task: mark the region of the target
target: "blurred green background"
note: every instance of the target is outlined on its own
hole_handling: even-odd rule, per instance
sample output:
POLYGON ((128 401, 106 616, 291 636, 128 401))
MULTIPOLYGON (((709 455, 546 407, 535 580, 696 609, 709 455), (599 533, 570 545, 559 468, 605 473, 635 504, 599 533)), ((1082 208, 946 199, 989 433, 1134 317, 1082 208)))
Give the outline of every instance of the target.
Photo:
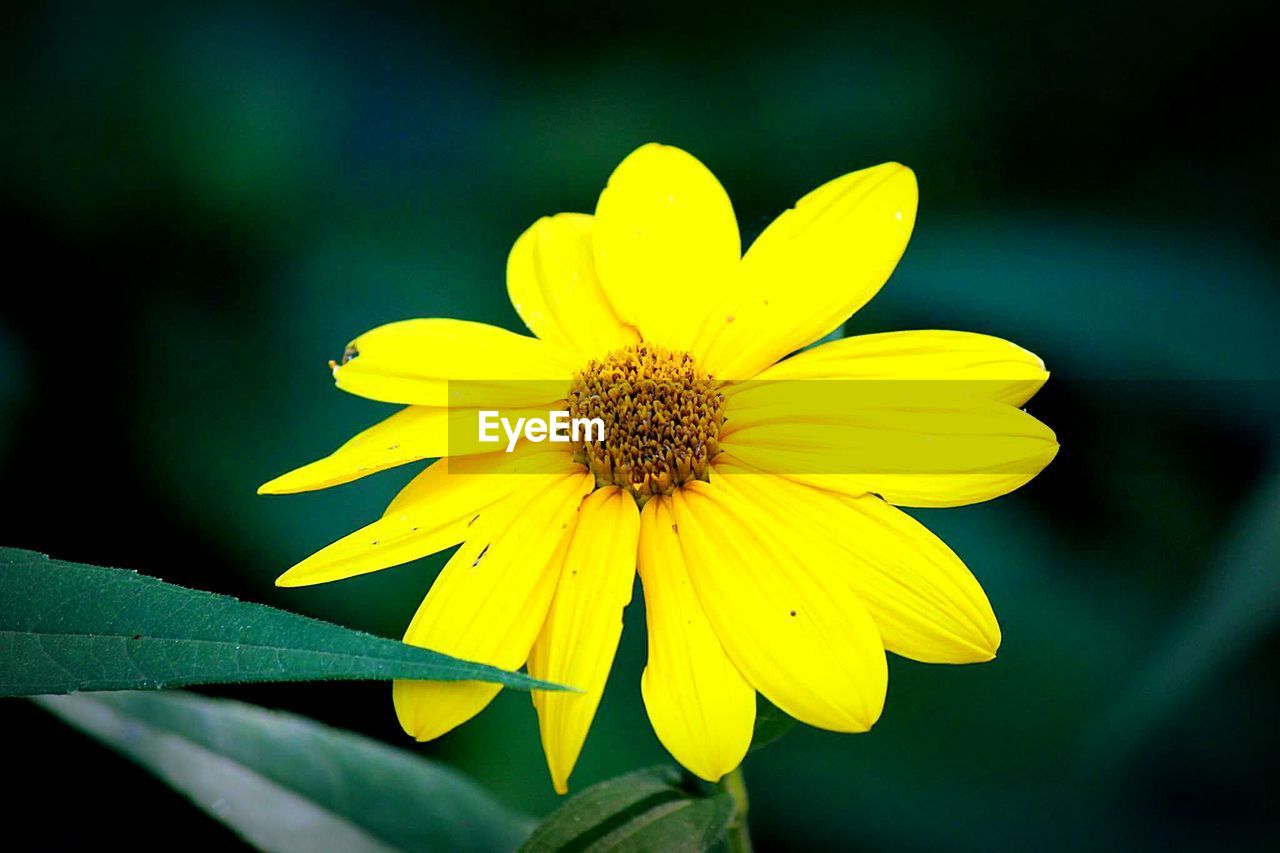
MULTIPOLYGON (((747 240, 809 188, 846 171, 894 158, 917 170, 922 202, 914 239, 890 285, 849 323, 848 332, 953 327, 1005 336, 1043 355, 1055 375, 1030 409, 1058 430, 1064 449, 1048 471, 1019 494, 974 508, 918 513, 966 559, 989 593, 1005 632, 999 659, 983 667, 929 667, 893 658, 887 712, 870 736, 799 730, 746 762, 759 848, 892 850, 1275 849, 1280 840, 1274 797, 1280 604, 1280 279, 1280 133, 1272 77, 1275 3, 893 4, 892 9, 803 2, 768 7, 659 1, 621 12, 572 4, 200 3, 11 3, 0 38, 0 215, 8 248, 0 328, 0 542, 144 572, 398 636, 444 559, 435 558, 327 587, 277 591, 271 581, 294 561, 373 518, 411 472, 397 471, 313 496, 256 498, 259 482, 320 455, 391 409, 335 392, 324 366, 357 332, 409 316, 457 316, 519 328, 502 279, 510 242, 540 214, 590 209, 613 164, 651 139, 690 149, 717 173, 733 198, 747 240)), ((168 846, 180 832, 231 845, 237 841, 150 777, 21 701, 0 705, 9 736, 9 832, 50 834, 38 813, 53 801, 72 812, 58 838, 168 846)), ((527 694, 507 693, 472 724, 423 748, 401 735, 385 684, 227 688, 215 692, 310 715, 449 762, 532 815, 554 808, 527 694)), ((645 621, 638 595, 603 705, 573 780, 574 789, 664 758, 639 702, 645 621)))

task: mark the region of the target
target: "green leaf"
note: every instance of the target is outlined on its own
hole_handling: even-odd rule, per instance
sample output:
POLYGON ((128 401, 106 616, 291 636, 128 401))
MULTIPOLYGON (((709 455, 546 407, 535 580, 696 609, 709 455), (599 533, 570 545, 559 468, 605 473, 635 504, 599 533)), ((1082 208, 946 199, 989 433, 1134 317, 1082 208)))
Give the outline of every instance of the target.
POLYGON ((1121 765, 1143 744, 1162 733, 1163 725, 1243 654, 1272 634, 1280 618, 1280 477, 1266 477, 1244 509, 1208 571, 1205 584, 1164 638, 1152 640, 1153 656, 1135 670, 1126 690, 1110 701, 1108 713, 1086 738, 1080 764, 1089 771, 1121 765))
POLYGON ((564 689, 520 674, 508 672, 258 604, 180 587, 131 572, 53 560, 43 555, 15 549, 0 549, 0 697, 94 690, 149 689, 216 683, 356 679, 480 680, 521 688, 564 689))
POLYGON ((535 830, 521 849, 525 851, 705 851, 715 846, 722 838, 734 814, 735 806, 729 794, 716 790, 708 794, 704 784, 687 778, 673 767, 660 766, 633 772, 593 786, 570 799, 535 830))
MULTIPOLYGON (((360 850, 410 850, 509 851, 527 836, 533 821, 508 811, 472 781, 450 769, 351 732, 331 728, 305 718, 241 703, 178 692, 148 693, 124 692, 34 699, 46 710, 144 767, 259 848, 270 851, 360 850)), ((89 779, 90 787, 109 782, 89 779)))
POLYGON ((758 695, 757 700, 758 704, 754 731, 750 751, 753 752, 770 744, 788 733, 798 724, 796 720, 777 708, 762 695, 758 695))
POLYGON ((891 283, 875 300, 875 312, 904 312, 909 322, 944 328, 973 328, 1013 338, 1045 357, 1057 375, 1090 380, 1093 394, 1129 394, 1133 379, 1142 379, 1144 393, 1228 422, 1233 430, 1246 421, 1269 424, 1280 411, 1280 397, 1265 391, 1280 357, 1280 337, 1273 332, 1280 307, 1274 263, 1265 245, 1240 240, 1238 235, 1197 228, 1156 233, 1134 220, 1024 214, 980 216, 931 217, 930 227, 917 232, 891 283), (1087 335, 1060 318, 1088 316, 1087 335), (1152 302, 1151 282, 1160 282, 1160 300, 1152 302), (1241 391, 1256 382, 1253 394, 1241 391))

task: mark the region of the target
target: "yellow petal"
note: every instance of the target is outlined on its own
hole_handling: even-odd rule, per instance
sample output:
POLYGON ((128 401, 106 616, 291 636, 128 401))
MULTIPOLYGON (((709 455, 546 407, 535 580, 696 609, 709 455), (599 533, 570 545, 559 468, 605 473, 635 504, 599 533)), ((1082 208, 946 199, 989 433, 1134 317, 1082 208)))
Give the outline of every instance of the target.
POLYGON ((533 677, 575 687, 581 693, 534 691, 530 694, 538 714, 542 743, 555 791, 566 794, 568 781, 582 748, 604 690, 622 630, 622 612, 632 597, 640 516, 634 498, 613 485, 593 492, 583 503, 560 570, 560 579, 546 621, 529 657, 528 670, 533 677))
POLYGON ((410 406, 356 435, 328 456, 281 475, 259 487, 258 494, 291 494, 343 484, 376 472, 417 460, 447 455, 448 450, 447 409, 410 406))
POLYGON ((677 761, 699 777, 714 783, 740 764, 752 741, 756 708, 755 692, 727 657, 694 592, 677 534, 670 498, 659 496, 648 501, 641 516, 639 568, 644 590, 648 633, 648 659, 641 683, 643 699, 657 737, 677 761))
POLYGON ((280 586, 291 587, 330 582, 412 561, 452 546, 464 540, 477 516, 520 488, 532 484, 535 479, 548 482, 582 470, 565 451, 530 452, 518 450, 510 454, 503 452, 452 459, 441 459, 424 469, 393 501, 382 518, 337 541, 294 566, 275 582, 280 586))
POLYGON ((634 151, 615 169, 596 207, 594 246, 597 270, 606 293, 621 319, 639 329, 645 340, 678 350, 689 349, 709 307, 721 300, 737 271, 742 247, 730 199, 712 173, 695 158, 678 148, 650 143, 634 151))
POLYGON ((917 205, 917 187, 913 172, 898 163, 887 163, 845 175, 814 190, 778 218, 762 233, 744 256, 739 284, 712 312, 693 349, 709 372, 722 379, 747 379, 783 357, 827 335, 867 302, 889 278, 905 249, 913 227, 917 205))
POLYGON ((696 481, 684 486, 673 495, 672 508, 681 547, 699 602, 730 660, 754 688, 792 717, 820 728, 846 732, 867 731, 880 716, 887 686, 887 664, 879 633, 866 609, 833 567, 814 559, 806 544, 772 516, 727 491, 696 481))
MULTIPOLYGON (((958 396, 993 400, 1021 407, 1041 388, 1049 376, 1041 359, 1023 348, 1002 339, 975 333, 930 330, 868 334, 829 342, 797 354, 762 371, 756 381, 849 380, 921 381, 958 396)), ((753 386, 753 382, 727 386, 727 396, 753 386)))
POLYGON ((596 272, 592 241, 593 219, 589 214, 562 213, 540 219, 521 235, 512 248, 507 265, 507 287, 512 304, 528 328, 544 341, 594 357, 639 341, 635 329, 621 322, 604 292, 596 272))
POLYGON ((1052 460, 1058 448, 1054 432, 1024 411, 1002 403, 945 400, 908 405, 901 392, 909 383, 858 383, 845 394, 826 396, 814 393, 815 383, 773 382, 736 395, 727 409, 725 434, 720 438, 720 448, 751 467, 850 495, 877 494, 894 504, 909 506, 955 506, 991 499, 1026 484, 1052 460))
POLYGON ((342 364, 334 368, 335 383, 343 390, 375 400, 438 407, 456 406, 529 407, 554 402, 567 394, 569 376, 582 366, 579 355, 535 338, 523 336, 486 324, 439 318, 400 321, 375 328, 350 343, 342 364))
MULTIPOLYGON (((511 507, 507 507, 466 542, 448 562, 418 610, 404 638, 404 642, 513 671, 525 662, 546 616, 557 581, 555 555, 570 538, 581 501, 593 487, 593 477, 580 473, 561 478, 553 486, 530 489, 531 495, 513 496, 511 507)), ((393 692, 396 711, 404 731, 421 741, 433 739, 471 718, 490 702, 501 686, 479 682, 395 681, 393 692)))
POLYGON ((826 564, 835 568, 870 611, 888 650, 918 661, 933 663, 967 663, 993 659, 1002 637, 995 615, 979 583, 950 548, 910 516, 872 495, 852 498, 802 485, 778 476, 756 473, 729 463, 716 462, 714 482, 757 505, 766 507, 797 536, 830 549, 826 564))
MULTIPOLYGON (((288 494, 326 488, 350 482, 380 471, 423 459, 493 453, 496 445, 480 441, 478 436, 479 410, 472 408, 451 408, 410 406, 356 435, 328 456, 281 475, 259 487, 258 494, 288 494)), ((549 409, 564 410, 565 404, 558 402, 534 408, 496 410, 500 416, 510 419, 536 417, 547 419, 549 409)), ((503 437, 500 444, 505 445, 507 439, 503 437)))

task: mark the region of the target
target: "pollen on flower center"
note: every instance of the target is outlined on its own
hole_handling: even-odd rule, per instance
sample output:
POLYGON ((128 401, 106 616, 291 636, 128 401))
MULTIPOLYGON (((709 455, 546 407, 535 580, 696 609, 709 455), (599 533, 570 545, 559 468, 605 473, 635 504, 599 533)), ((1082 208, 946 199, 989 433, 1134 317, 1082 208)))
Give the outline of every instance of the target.
POLYGON ((714 378, 699 368, 691 355, 643 343, 613 351, 600 360, 593 360, 573 378, 567 401, 571 418, 601 418, 605 425, 604 441, 584 441, 574 454, 595 476, 597 488, 613 483, 629 491, 642 506, 654 494, 670 494, 682 483, 696 479, 708 480, 710 462, 719 452, 718 438, 724 417, 724 399, 714 378))

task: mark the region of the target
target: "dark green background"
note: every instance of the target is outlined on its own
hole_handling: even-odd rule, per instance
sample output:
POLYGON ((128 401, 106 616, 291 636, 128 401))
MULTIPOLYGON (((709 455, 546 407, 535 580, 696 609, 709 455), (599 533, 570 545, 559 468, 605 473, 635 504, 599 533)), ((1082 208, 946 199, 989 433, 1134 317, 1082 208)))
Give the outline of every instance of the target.
MULTIPOLYGON (((1041 354, 1055 375, 1030 409, 1058 430, 1064 449, 1046 474, 1015 496, 972 508, 918 513, 959 551, 985 585, 1005 630, 999 660, 979 667, 930 667, 893 659, 887 711, 870 736, 800 731, 747 760, 756 838, 761 849, 961 850, 1101 849, 1274 849, 1280 592, 1280 469, 1277 465, 1280 139, 1272 78, 1277 15, 1263 4, 1211 3, 780 5, 649 3, 620 12, 559 2, 520 5, 50 3, 8 6, 0 33, 0 220, 7 245, 0 330, 0 541, 280 605, 387 635, 400 634, 443 558, 316 589, 275 590, 272 579, 299 558, 371 519, 411 472, 397 471, 328 492, 292 498, 255 498, 257 483, 321 454, 390 409, 334 391, 324 366, 359 331, 406 316, 459 316, 519 328, 502 283, 509 244, 539 214, 590 209, 611 168, 635 146, 654 139, 692 150, 723 179, 748 239, 809 188, 846 171, 894 158, 916 169, 922 192, 916 235, 897 274, 848 331, 954 327, 1005 336, 1041 354)), ((39 810, 56 803, 58 840, 235 841, 158 783, 22 702, 0 704, 8 742, 7 833, 50 840, 39 810)), ((469 772, 510 804, 539 815, 554 806, 527 695, 509 692, 464 729, 420 750, 469 772)), ((602 708, 573 781, 575 788, 664 758, 640 706, 644 614, 636 601, 602 708)), ((220 689, 218 693, 300 712, 414 749, 396 724, 385 684, 220 689)))

